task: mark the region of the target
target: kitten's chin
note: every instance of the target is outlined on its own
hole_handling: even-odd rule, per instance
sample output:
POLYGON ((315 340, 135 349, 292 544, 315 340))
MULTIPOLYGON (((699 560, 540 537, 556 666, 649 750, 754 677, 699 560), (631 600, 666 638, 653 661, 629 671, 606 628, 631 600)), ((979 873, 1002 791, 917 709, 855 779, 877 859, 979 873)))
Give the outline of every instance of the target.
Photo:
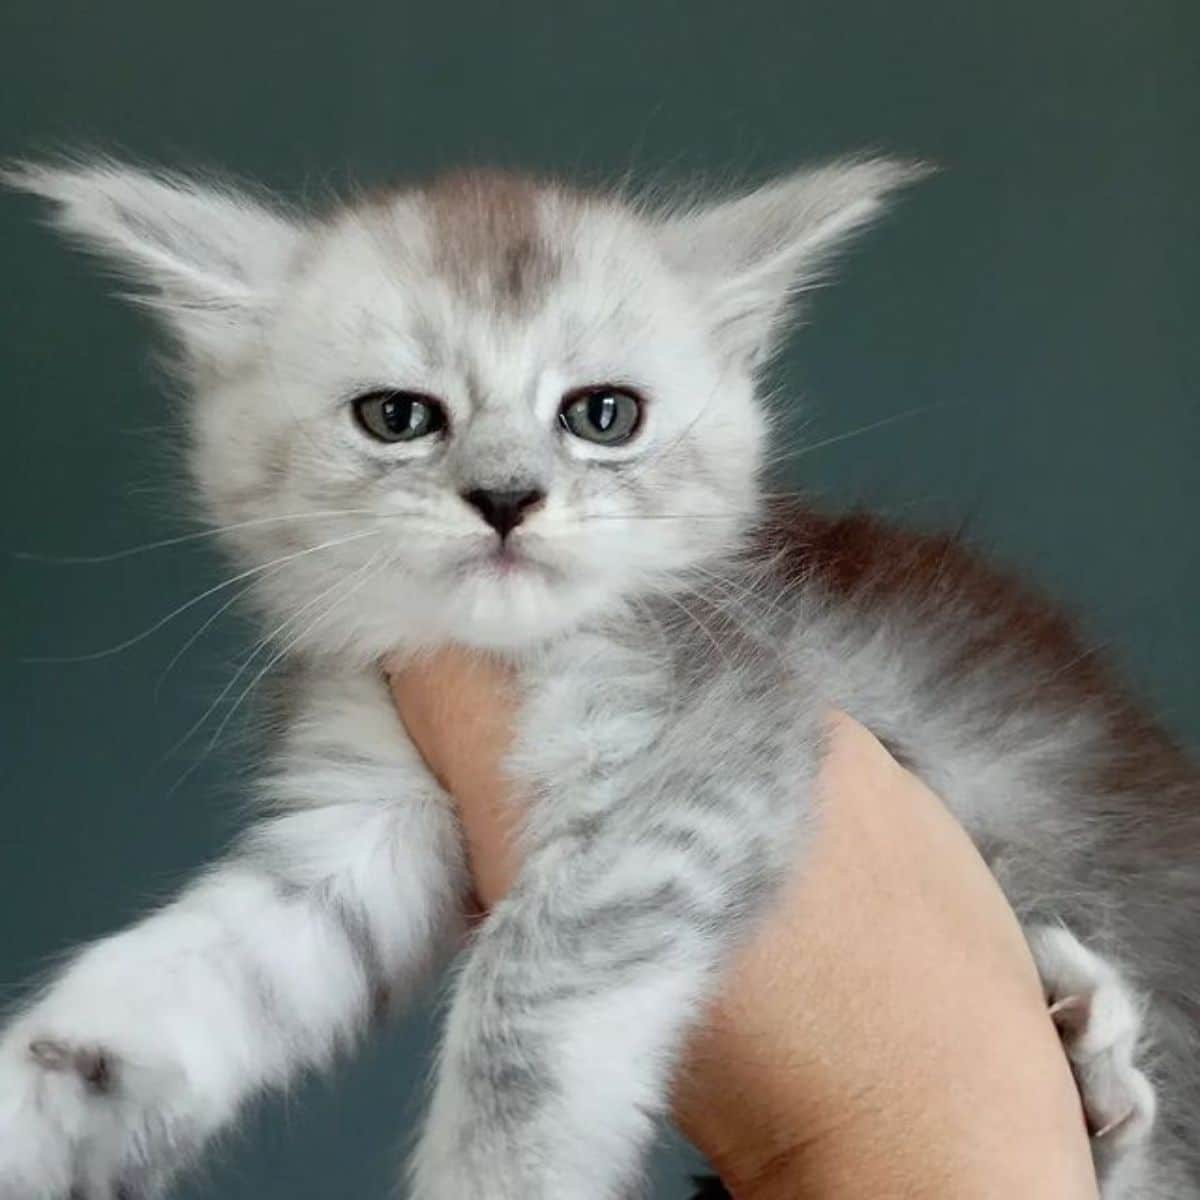
POLYGON ((561 635, 587 617, 594 608, 595 599, 587 588, 541 571, 514 571, 506 574, 491 574, 461 582, 447 602, 443 616, 448 639, 460 644, 492 651, 521 650, 561 635))

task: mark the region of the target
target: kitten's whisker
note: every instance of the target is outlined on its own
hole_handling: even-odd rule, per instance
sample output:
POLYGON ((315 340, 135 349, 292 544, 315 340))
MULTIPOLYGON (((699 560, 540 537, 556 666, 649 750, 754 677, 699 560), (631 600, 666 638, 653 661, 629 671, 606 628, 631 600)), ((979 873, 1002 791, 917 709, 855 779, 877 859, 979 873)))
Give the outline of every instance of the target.
POLYGON ((191 598, 138 634, 115 645, 98 651, 76 656, 42 656, 27 658, 21 661, 33 663, 77 663, 97 660, 117 654, 148 638, 171 621, 209 597, 241 581, 302 557, 369 537, 378 536, 379 530, 359 531, 350 536, 325 542, 245 570, 191 598))
POLYGON ((268 673, 305 637, 348 599, 386 566, 383 550, 379 552, 351 578, 354 582, 337 596, 332 603, 273 655, 241 692, 216 729, 204 753, 209 753, 216 745, 222 733, 247 697, 268 673))
POLYGON ((679 609, 691 623, 701 630, 712 645, 724 664, 730 666, 729 660, 723 648, 709 627, 677 597, 671 593, 669 589, 663 589, 657 594, 679 609))
POLYGON ((216 621, 256 586, 257 581, 253 581, 237 591, 210 614, 206 620, 191 634, 171 659, 159 677, 154 689, 154 700, 158 700, 166 680, 174 668, 186 654, 216 621))
POLYGON ((781 454, 777 462, 790 462, 798 460, 813 452, 844 442, 902 421, 946 406, 945 402, 935 402, 900 412, 814 443, 800 446, 795 452, 781 454))
POLYGON ((699 564, 694 564, 689 569, 723 591, 724 595, 738 606, 738 617, 746 615, 740 611, 748 601, 751 609, 762 606, 767 608, 771 613, 780 616, 786 616, 785 612, 778 603, 765 594, 732 577, 720 575, 699 564))
POLYGON ((702 591, 698 588, 695 594, 712 604, 720 618, 745 636, 751 638, 757 643, 770 641, 770 631, 759 617, 748 614, 743 610, 745 606, 743 598, 731 589, 727 589, 718 581, 714 579, 707 582, 702 591))
MULTIPOLYGON (((188 729, 161 757, 160 761, 169 758, 185 745, 208 721, 257 657, 282 633, 307 611, 347 582, 344 578, 340 578, 308 601, 264 636, 255 642, 250 651, 243 659, 232 676, 202 714, 188 729)), ((373 565, 381 551, 368 560, 367 566, 373 565)))
POLYGON ((227 532, 286 521, 354 516, 368 516, 381 518, 406 517, 417 514, 383 513, 370 509, 349 509, 345 510, 326 510, 261 517, 172 537, 100 555, 62 556, 23 551, 11 552, 14 558, 57 565, 84 565, 109 563, 160 549, 215 537, 227 532))
POLYGON ((686 520, 718 520, 733 521, 750 515, 735 512, 717 513, 702 513, 688 512, 686 513, 656 513, 650 514, 628 513, 608 513, 586 514, 578 519, 584 521, 607 520, 640 521, 667 520, 681 521, 686 520))

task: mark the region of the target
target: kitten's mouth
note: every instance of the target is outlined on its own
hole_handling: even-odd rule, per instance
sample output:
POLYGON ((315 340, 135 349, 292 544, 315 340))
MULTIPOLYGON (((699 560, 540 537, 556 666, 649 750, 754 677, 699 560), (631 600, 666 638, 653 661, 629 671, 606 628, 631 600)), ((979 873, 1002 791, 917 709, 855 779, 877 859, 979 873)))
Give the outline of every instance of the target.
POLYGON ((472 555, 459 564, 458 573, 462 576, 499 580, 535 579, 545 582, 551 582, 561 577, 561 571, 547 563, 524 546, 515 543, 509 539, 501 540, 497 539, 482 552, 472 555))
POLYGON ((527 554, 506 540, 498 543, 494 550, 487 556, 485 560, 492 570, 501 575, 515 574, 523 571, 534 564, 527 554))

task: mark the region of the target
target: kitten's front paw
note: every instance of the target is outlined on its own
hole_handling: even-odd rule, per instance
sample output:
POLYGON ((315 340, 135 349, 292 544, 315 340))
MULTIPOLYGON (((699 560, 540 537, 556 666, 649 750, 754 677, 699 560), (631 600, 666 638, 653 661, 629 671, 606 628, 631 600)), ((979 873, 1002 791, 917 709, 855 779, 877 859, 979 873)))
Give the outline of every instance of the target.
POLYGON ((158 1194, 166 1180, 164 1149, 178 1139, 166 1116, 155 1113, 155 1099, 169 1097, 172 1072, 150 1068, 102 1041, 72 1038, 56 1029, 42 1028, 35 1019, 23 1021, 0 1041, 0 1200, 138 1200, 158 1194))
POLYGON ((1045 926, 1030 932, 1029 939, 1053 1016, 1075 1075, 1089 1127, 1098 1173, 1106 1195, 1120 1188, 1104 1186, 1124 1175, 1127 1166, 1150 1136, 1156 1111, 1156 1095, 1150 1081, 1135 1063, 1142 1026, 1142 1011, 1135 993, 1112 965, 1082 945, 1069 931, 1059 926, 1045 926))

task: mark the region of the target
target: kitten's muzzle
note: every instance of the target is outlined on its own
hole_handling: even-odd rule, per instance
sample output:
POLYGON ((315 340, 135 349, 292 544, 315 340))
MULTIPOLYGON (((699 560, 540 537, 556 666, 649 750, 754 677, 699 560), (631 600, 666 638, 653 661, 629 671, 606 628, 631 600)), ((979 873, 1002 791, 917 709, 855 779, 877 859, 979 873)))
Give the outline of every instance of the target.
POLYGON ((545 493, 538 489, 497 490, 474 489, 461 493, 462 498, 479 512, 484 521, 494 529, 502 539, 523 522, 527 514, 541 505, 545 498, 545 493))

